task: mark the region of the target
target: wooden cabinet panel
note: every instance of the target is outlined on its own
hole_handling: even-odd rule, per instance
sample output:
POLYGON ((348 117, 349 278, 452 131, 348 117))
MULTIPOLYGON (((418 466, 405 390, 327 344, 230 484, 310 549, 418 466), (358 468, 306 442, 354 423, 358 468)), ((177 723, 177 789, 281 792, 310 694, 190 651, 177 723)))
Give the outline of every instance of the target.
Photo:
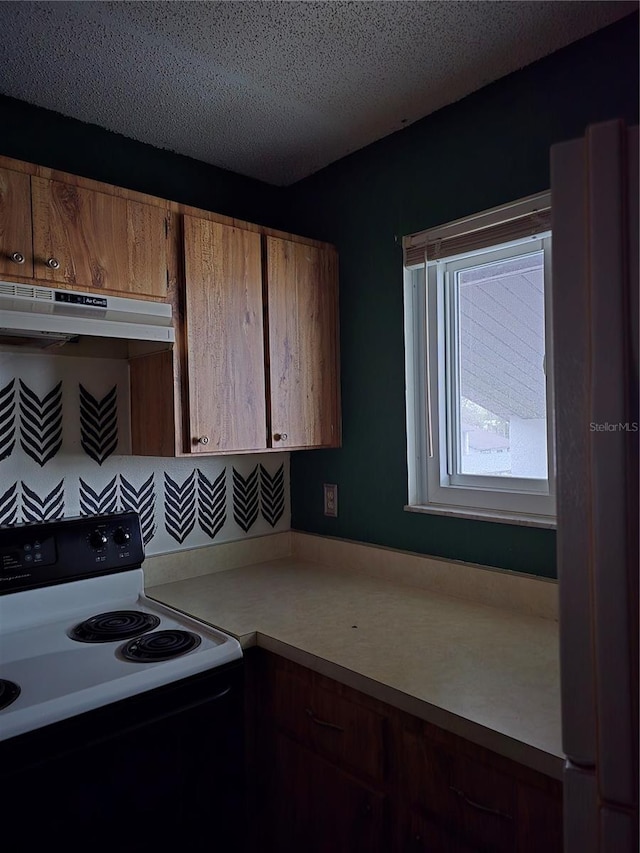
POLYGON ((555 780, 547 780, 547 790, 523 784, 518 787, 518 830, 519 840, 518 853, 556 853, 563 848, 563 829, 562 784, 555 780))
POLYGON ((266 410, 262 297, 261 237, 258 233, 191 217, 184 217, 184 253, 186 288, 186 308, 185 312, 189 411, 191 450, 197 452, 257 450, 266 448, 266 410))
POLYGON ((382 793, 371 790, 343 771, 283 735, 276 736, 274 792, 278 792, 274 798, 275 820, 273 826, 272 850, 276 853, 373 853, 385 853, 389 850, 385 817, 386 799, 382 793))
POLYGON ((512 853, 516 848, 516 825, 517 821, 516 800, 516 784, 514 779, 501 773, 488 763, 481 763, 470 759, 465 756, 457 756, 453 781, 452 790, 458 801, 459 814, 456 823, 459 828, 459 836, 479 850, 489 850, 493 853, 512 853))
POLYGON ((0 168, 0 274, 8 276, 22 276, 31 277, 33 273, 31 202, 29 175, 0 168))
POLYGON ((413 725, 403 727, 401 734, 401 757, 399 763, 399 779, 404 798, 412 808, 431 816, 455 838, 480 850, 490 850, 494 853, 511 853, 515 848, 516 804, 516 784, 514 779, 502 773, 489 764, 478 761, 458 749, 460 741, 428 724, 416 721, 413 725))
POLYGON ((427 732, 430 728, 418 720, 409 728, 403 725, 399 737, 399 745, 398 776, 403 798, 410 806, 415 807, 434 815, 447 822, 454 822, 459 816, 458 799, 454 791, 455 756, 447 746, 430 737, 427 732))
POLYGON ((268 236, 266 242, 267 295, 269 323, 269 374, 272 442, 275 448, 335 446, 339 445, 337 310, 337 255, 334 249, 316 247, 268 236))
POLYGON ((32 177, 34 260, 34 276, 53 285, 113 291, 133 296, 165 297, 167 290, 166 214, 162 208, 142 204, 122 198, 81 188, 72 184, 32 177))
POLYGON ((144 451, 147 455, 162 456, 174 456, 176 443, 175 428, 175 400, 173 391, 174 355, 173 351, 164 351, 141 357, 130 359, 131 429, 132 454, 138 454, 144 451))
POLYGON ((386 718, 368 708, 344 698, 336 693, 285 672, 277 671, 275 676, 274 711, 276 723, 286 729, 319 754, 376 782, 383 781, 385 767, 384 756, 386 718))
POLYGON ((395 849, 399 853, 479 853, 478 849, 471 846, 465 840, 455 836, 436 821, 415 811, 407 811, 400 809, 396 830, 397 839, 395 849))

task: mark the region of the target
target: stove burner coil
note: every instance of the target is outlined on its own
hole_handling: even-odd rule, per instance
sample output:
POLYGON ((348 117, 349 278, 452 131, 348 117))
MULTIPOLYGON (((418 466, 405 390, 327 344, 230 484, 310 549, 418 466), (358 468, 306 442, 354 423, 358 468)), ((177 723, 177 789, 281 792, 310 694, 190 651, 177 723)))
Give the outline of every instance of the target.
POLYGON ((4 679, 0 679, 0 710, 4 709, 17 699, 21 691, 20 687, 14 682, 4 679))
POLYGON ((140 635, 157 627, 160 623, 160 619, 154 615, 138 611, 114 611, 96 615, 75 626, 69 633, 70 638, 79 642, 94 643, 110 642, 129 639, 140 635))
POLYGON ((195 634, 182 630, 165 630, 146 634, 128 643, 119 651, 125 660, 136 662, 154 662, 167 660, 188 653, 201 644, 201 638, 195 634))

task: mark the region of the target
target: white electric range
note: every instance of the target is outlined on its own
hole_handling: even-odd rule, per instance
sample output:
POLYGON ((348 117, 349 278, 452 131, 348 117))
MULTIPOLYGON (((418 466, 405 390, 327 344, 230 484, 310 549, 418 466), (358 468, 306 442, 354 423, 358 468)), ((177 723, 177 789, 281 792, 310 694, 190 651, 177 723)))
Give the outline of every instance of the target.
POLYGON ((35 844, 63 831, 65 838, 115 828, 123 817, 122 802, 130 798, 137 813, 159 823, 158 837, 165 843, 172 833, 179 839, 186 826, 204 825, 216 810, 218 828, 232 850, 236 832, 233 816, 241 808, 243 720, 242 650, 236 639, 147 597, 144 591, 144 548, 137 513, 125 512, 0 528, 0 794, 5 808, 19 808, 25 789, 40 803, 40 819, 26 830, 35 844), (93 776, 86 767, 100 767, 93 776))
POLYGON ((0 709, 0 740, 239 659, 243 655, 237 640, 152 600, 144 594, 143 553, 137 517, 132 512, 112 515, 17 526, 0 531, 0 709))

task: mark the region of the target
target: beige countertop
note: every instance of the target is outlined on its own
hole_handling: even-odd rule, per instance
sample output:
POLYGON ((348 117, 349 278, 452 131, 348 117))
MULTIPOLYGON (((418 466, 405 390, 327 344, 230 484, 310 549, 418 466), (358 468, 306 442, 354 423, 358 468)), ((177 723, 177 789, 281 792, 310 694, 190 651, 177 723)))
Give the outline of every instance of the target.
POLYGON ((288 557, 154 586, 145 591, 150 596, 238 638, 245 649, 255 644, 302 664, 542 772, 561 779, 562 768, 558 626, 555 621, 456 598, 419 588, 288 557))

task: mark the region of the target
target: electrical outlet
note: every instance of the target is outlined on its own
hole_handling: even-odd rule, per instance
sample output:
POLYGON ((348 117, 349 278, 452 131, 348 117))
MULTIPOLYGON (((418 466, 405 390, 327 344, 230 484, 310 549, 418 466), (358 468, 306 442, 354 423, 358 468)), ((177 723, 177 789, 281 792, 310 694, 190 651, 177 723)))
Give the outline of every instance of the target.
POLYGON ((337 484, 328 484, 324 483, 324 516, 337 517, 337 495, 338 489, 337 484))

